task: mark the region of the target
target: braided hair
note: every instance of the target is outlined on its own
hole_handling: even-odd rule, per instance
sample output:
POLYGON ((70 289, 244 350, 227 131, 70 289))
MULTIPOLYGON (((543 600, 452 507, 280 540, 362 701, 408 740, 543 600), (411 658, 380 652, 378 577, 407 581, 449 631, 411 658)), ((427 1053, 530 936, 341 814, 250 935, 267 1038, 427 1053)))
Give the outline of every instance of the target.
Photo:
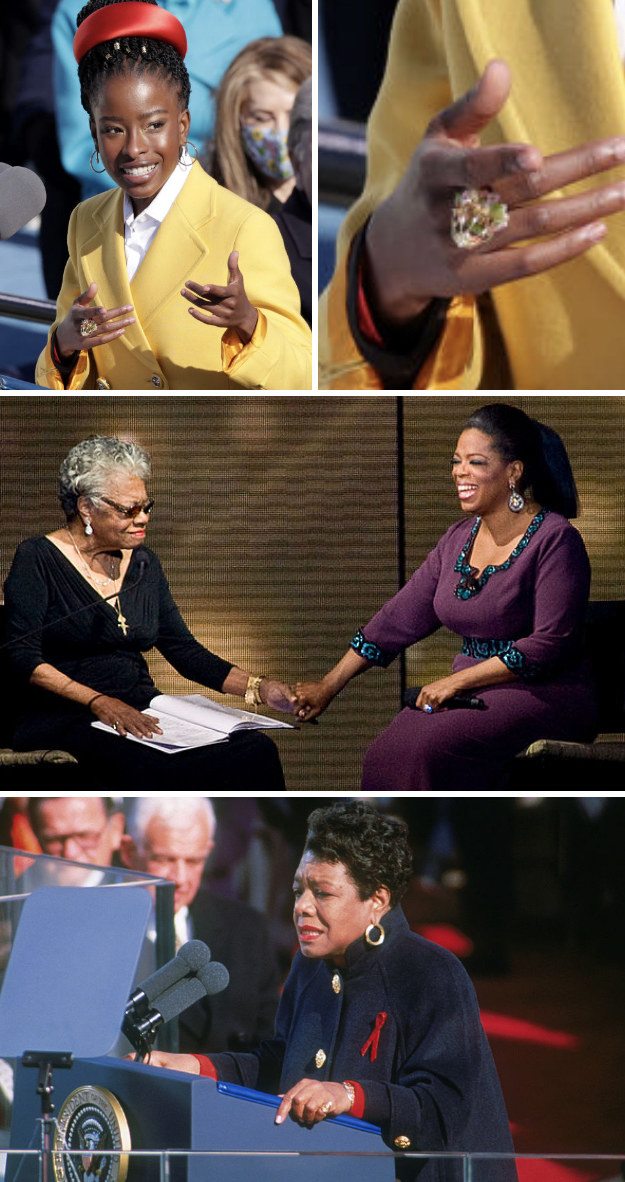
MULTIPOLYGON (((103 82, 111 77, 123 75, 130 71, 138 73, 150 72, 162 74, 178 91, 180 110, 188 108, 191 86, 188 72, 181 56, 173 46, 154 38, 133 35, 120 37, 97 44, 85 54, 78 66, 78 74, 81 87, 81 102, 88 114, 92 115, 96 95, 103 82)), ((96 11, 112 4, 118 4, 124 0, 89 0, 77 15, 77 28, 89 16, 96 11)), ((142 0, 143 3, 156 5, 156 0, 142 0)))

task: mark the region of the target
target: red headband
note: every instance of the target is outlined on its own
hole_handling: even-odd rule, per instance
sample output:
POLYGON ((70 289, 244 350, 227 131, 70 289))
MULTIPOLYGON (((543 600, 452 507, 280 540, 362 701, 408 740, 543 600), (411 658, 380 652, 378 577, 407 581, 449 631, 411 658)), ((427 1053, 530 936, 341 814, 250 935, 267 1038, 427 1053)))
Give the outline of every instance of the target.
POLYGON ((127 0, 127 2, 113 4, 95 11, 82 22, 75 35, 73 45, 75 59, 79 62, 91 48, 99 44, 121 37, 136 35, 163 41, 173 46, 184 59, 187 49, 187 41, 184 29, 180 21, 174 16, 160 7, 135 0, 127 0))

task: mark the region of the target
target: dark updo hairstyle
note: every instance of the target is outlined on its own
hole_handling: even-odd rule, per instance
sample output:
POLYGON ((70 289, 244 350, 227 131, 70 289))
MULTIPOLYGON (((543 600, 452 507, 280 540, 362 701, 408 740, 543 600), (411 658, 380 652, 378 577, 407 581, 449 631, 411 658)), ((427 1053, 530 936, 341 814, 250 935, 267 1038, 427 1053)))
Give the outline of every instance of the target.
POLYGON ((530 417, 518 407, 503 403, 494 403, 478 408, 465 423, 463 430, 476 429, 490 437, 495 449, 507 464, 519 459, 523 464, 523 472, 517 487, 521 493, 531 495, 543 508, 555 511, 570 519, 578 515, 578 495, 571 467, 563 441, 555 430, 530 417))
MULTIPOLYGON (((81 87, 81 102, 88 114, 92 115, 94 101, 99 88, 108 78, 123 75, 130 71, 138 73, 161 73, 167 81, 177 88, 180 111, 188 108, 191 86, 188 72, 181 56, 173 46, 155 38, 137 35, 115 37, 96 45, 85 54, 78 66, 78 74, 81 87)), ((124 2, 124 0, 90 0, 78 13, 76 20, 77 27, 94 12, 110 5, 124 2)), ((155 0, 140 0, 144 3, 157 6, 155 0)))
POLYGON ((304 852, 310 852, 320 861, 343 864, 356 885, 361 899, 367 899, 381 886, 386 886, 391 894, 391 906, 396 906, 404 895, 413 873, 413 857, 406 824, 398 818, 382 814, 367 801, 341 801, 327 807, 317 809, 310 814, 304 852))

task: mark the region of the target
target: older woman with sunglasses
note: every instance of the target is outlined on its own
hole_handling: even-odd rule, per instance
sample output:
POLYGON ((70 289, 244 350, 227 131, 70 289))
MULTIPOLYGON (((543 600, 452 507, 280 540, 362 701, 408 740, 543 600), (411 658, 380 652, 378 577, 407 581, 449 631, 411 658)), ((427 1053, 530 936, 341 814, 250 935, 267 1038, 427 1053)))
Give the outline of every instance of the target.
MULTIPOLYGON (((142 743, 121 743, 119 737, 149 738, 162 732, 157 716, 144 712, 157 691, 143 654, 155 647, 181 675, 196 683, 291 713, 295 697, 289 687, 273 679, 255 677, 204 648, 191 634, 177 608, 156 555, 144 545, 152 502, 147 496, 145 482, 150 472, 150 458, 140 446, 115 437, 93 436, 71 448, 59 472, 59 495, 67 524, 42 537, 29 538, 18 547, 5 587, 8 651, 21 691, 14 745, 18 748, 60 747, 76 755, 80 764, 111 775, 111 788, 171 787, 172 764, 163 754, 142 743), (96 719, 116 729, 116 736, 90 725, 96 719)), ((175 768, 186 788, 283 788, 284 782, 277 750, 268 737, 257 731, 235 734, 226 742, 181 752, 175 756, 175 768)))

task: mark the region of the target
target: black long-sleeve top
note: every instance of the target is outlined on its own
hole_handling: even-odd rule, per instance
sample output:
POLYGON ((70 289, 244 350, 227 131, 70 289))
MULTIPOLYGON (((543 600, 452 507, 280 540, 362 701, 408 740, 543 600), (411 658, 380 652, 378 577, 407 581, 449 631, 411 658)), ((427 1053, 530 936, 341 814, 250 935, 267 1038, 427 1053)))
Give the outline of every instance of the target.
POLYGON ((124 637, 115 608, 105 601, 58 548, 47 537, 33 537, 19 544, 5 586, 7 656, 24 690, 20 713, 24 723, 36 725, 37 719, 91 717, 87 707, 28 684, 35 667, 47 662, 70 678, 100 693, 114 696, 143 711, 157 691, 143 654, 155 647, 183 677, 219 691, 233 664, 210 652, 193 637, 175 604, 157 555, 142 545, 133 552, 118 599, 129 630, 124 637))

